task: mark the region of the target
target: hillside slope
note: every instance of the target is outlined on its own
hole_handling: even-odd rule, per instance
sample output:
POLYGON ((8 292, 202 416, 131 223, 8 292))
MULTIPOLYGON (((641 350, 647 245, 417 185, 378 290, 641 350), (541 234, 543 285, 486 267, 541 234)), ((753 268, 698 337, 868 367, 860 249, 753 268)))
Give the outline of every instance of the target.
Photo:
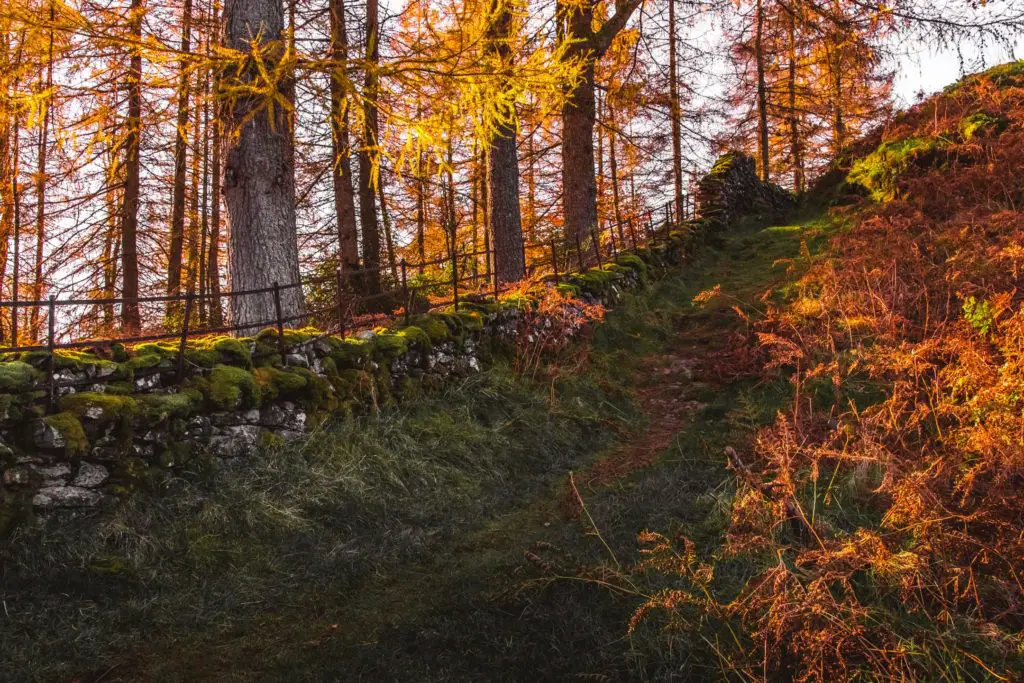
MULTIPOLYGON (((834 235, 826 251, 786 263, 793 277, 785 288, 764 293, 765 310, 755 326, 761 376, 766 382, 785 378, 794 389, 788 406, 746 446, 739 444, 728 454, 739 488, 730 505, 731 522, 721 544, 709 546, 649 534, 649 557, 640 569, 670 583, 645 601, 636 618, 714 640, 717 661, 741 678, 816 680, 1020 680, 1024 673, 1024 237, 1024 62, 1015 62, 967 78, 908 111, 854 152, 846 168, 817 190, 840 204, 827 214, 834 235), (739 575, 732 569, 739 558, 746 563, 739 575)), ((709 289, 706 299, 729 294, 709 289)))

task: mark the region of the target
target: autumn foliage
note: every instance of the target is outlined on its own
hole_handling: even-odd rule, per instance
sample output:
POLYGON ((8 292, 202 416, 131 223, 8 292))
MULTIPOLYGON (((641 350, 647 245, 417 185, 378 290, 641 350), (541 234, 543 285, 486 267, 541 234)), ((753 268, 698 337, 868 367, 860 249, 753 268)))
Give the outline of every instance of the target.
POLYGON ((672 586, 653 594, 638 611, 633 626, 667 613, 669 626, 695 629, 715 622, 733 636, 715 646, 723 666, 740 679, 850 680, 1019 680, 1024 652, 1024 298, 1020 281, 1024 260, 1024 182, 1024 63, 1016 62, 967 78, 900 116, 878 136, 863 142, 841 195, 883 191, 892 200, 877 203, 868 198, 832 211, 832 222, 839 227, 826 254, 789 264, 797 280, 784 300, 766 297, 767 312, 755 330, 764 381, 783 376, 793 384, 793 402, 745 448, 728 453, 737 488, 725 543, 710 560, 694 551, 693 543, 645 533, 643 569, 673 576, 672 586), (718 590, 717 564, 742 557, 759 566, 733 595, 718 590))

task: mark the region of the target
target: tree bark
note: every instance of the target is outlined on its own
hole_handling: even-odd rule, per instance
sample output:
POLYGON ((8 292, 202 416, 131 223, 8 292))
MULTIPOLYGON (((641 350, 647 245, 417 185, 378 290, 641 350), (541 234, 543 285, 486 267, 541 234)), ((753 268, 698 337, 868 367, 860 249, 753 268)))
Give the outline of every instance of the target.
POLYGON ((789 62, 788 71, 788 93, 791 161, 793 165, 793 191, 798 194, 802 192, 804 183, 803 172, 803 164, 796 99, 796 71, 797 67, 796 34, 796 20, 794 15, 790 12, 788 24, 788 58, 789 62))
MULTIPOLYGON (((189 121, 189 108, 190 86, 187 57, 191 49, 192 0, 184 0, 183 7, 180 49, 178 97, 175 136, 174 169, 172 197, 172 208, 169 241, 167 287, 167 294, 173 296, 181 293, 181 277, 183 265, 183 249, 185 218, 187 155, 187 132, 189 121)), ((168 306, 169 311, 178 311, 181 307, 179 302, 168 306)))
POLYGON ((681 211, 683 206, 683 182, 681 148, 681 106, 678 79, 677 35, 675 9, 676 0, 669 0, 669 79, 671 136, 672 140, 674 193, 677 211, 681 211))
POLYGON ((357 230, 355 208, 355 197, 350 160, 349 103, 345 87, 349 81, 345 73, 348 63, 348 43, 344 0, 330 0, 330 27, 331 35, 330 54, 332 61, 331 88, 331 109, 332 147, 334 170, 332 174, 335 210, 339 243, 339 263, 344 270, 355 270, 359 267, 357 230))
POLYGON ((757 0, 756 7, 755 54, 757 77, 757 97, 759 132, 759 152, 761 176, 762 181, 768 182, 770 177, 769 166, 769 135, 767 115, 767 91, 765 79, 765 57, 763 47, 763 31, 764 17, 763 0, 757 0))
POLYGON ((138 333, 141 327, 141 319, 137 299, 139 295, 139 277, 137 247, 138 213, 140 194, 141 91, 142 67, 141 39, 143 14, 142 0, 131 0, 129 12, 130 32, 133 41, 126 83, 128 94, 128 107, 125 142, 125 183, 122 200, 121 221, 122 297, 126 300, 122 306, 122 324, 124 331, 130 335, 138 333))
MULTIPOLYGON (((269 107, 261 97, 241 96, 226 104, 225 111, 224 195, 227 208, 230 239, 229 267, 232 287, 234 291, 270 288, 276 282, 282 285, 297 283, 300 277, 296 232, 293 142, 288 111, 279 106, 269 107)), ((249 54, 252 40, 258 37, 268 69, 273 69, 285 51, 284 14, 281 0, 226 0, 223 19, 224 42, 227 47, 249 54)), ((231 297, 232 324, 244 326, 243 332, 251 332, 275 319, 275 302, 272 292, 231 297)), ((284 318, 295 316, 304 311, 301 287, 290 287, 281 291, 281 307, 284 318)), ((230 75, 243 83, 253 80, 254 68, 248 59, 235 67, 230 75)), ((288 98, 293 89, 287 80, 276 85, 282 97, 288 98)))
MULTIPOLYGON (((207 290, 210 295, 209 306, 209 325, 214 328, 223 326, 223 312, 220 299, 221 290, 220 285, 221 276, 220 265, 221 190, 221 157, 223 140, 222 117, 223 106, 215 106, 214 113, 208 135, 212 138, 211 147, 210 173, 213 186, 211 197, 208 250, 206 259, 207 269, 206 277, 208 281, 207 290)), ((219 25, 221 18, 221 9, 219 0, 213 1, 211 25, 219 25)), ((219 78, 215 71, 213 75, 212 92, 218 92, 219 78)), ((214 43, 214 36, 210 36, 209 41, 214 43)))
POLYGON ((595 62, 602 57, 615 37, 624 27, 630 16, 640 4, 640 0, 616 0, 615 13, 595 31, 593 25, 595 0, 583 0, 582 4, 559 2, 558 9, 559 32, 562 40, 568 43, 567 58, 580 58, 582 62, 579 78, 570 92, 562 109, 562 138, 563 208, 565 230, 570 237, 577 236, 583 241, 597 225, 597 200, 594 151, 595 101, 595 62))
MULTIPOLYGON (((36 238, 34 266, 33 299, 42 300, 44 289, 44 279, 43 268, 46 237, 46 210, 47 166, 49 146, 49 129, 53 102, 47 102, 39 132, 36 181, 36 238)), ((51 27, 48 33, 47 62, 45 69, 45 83, 40 75, 40 89, 50 97, 53 81, 54 31, 51 27)), ((31 308, 30 321, 30 328, 33 340, 41 339, 41 308, 36 306, 31 308)), ((49 20, 52 26, 54 18, 54 6, 52 0, 49 3, 49 20)))
POLYGON ((379 83, 377 68, 379 57, 379 25, 377 0, 366 0, 366 62, 363 97, 364 105, 364 127, 362 144, 358 155, 359 167, 360 228, 363 244, 363 266, 366 271, 362 280, 365 292, 372 295, 380 292, 380 239, 373 184, 378 142, 378 125, 377 102, 379 83))
MULTIPOLYGON (((514 282, 526 276, 519 199, 519 172, 516 139, 517 120, 514 103, 505 114, 487 151, 488 159, 489 206, 488 221, 493 238, 495 257, 495 275, 498 282, 514 282)), ((507 0, 493 0, 487 36, 486 51, 496 69, 503 71, 511 66, 512 52, 509 42, 512 37, 512 15, 507 0)))

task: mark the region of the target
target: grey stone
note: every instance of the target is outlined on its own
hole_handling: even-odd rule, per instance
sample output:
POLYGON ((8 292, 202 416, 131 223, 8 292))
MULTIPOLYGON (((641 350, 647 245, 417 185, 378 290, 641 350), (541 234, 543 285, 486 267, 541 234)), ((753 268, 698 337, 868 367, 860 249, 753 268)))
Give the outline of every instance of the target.
POLYGON ((287 366, 309 368, 309 362, 305 355, 296 353, 290 353, 285 356, 285 363, 287 366))
POLYGON ((76 475, 72 482, 72 486, 86 488, 95 488, 100 486, 106 482, 109 477, 109 473, 105 467, 87 462, 82 462, 76 475))
POLYGON ((209 449, 217 456, 227 458, 242 457, 254 454, 258 446, 261 428, 254 425, 239 425, 220 428, 209 440, 209 449))
POLYGON ((371 339, 377 335, 373 330, 362 330, 356 334, 356 338, 362 340, 367 340, 371 339))
POLYGON ((160 386, 161 381, 159 373, 152 374, 140 377, 136 377, 135 382, 135 388, 139 391, 150 391, 160 386))
POLYGON ((33 498, 33 506, 44 509, 65 508, 92 507, 98 505, 103 498, 100 493, 88 489, 74 486, 51 486, 40 489, 33 498))
POLYGON ((60 463, 49 465, 34 465, 30 467, 44 479, 44 485, 57 485, 66 483, 71 475, 71 468, 66 464, 60 463))
POLYGON ((64 448, 66 444, 64 437, 59 431, 45 421, 40 419, 36 423, 33 434, 34 445, 38 448, 43 449, 57 449, 64 448))
POLYGON ((2 480, 5 487, 16 488, 26 488, 31 486, 38 480, 32 469, 26 466, 14 466, 4 471, 2 480))

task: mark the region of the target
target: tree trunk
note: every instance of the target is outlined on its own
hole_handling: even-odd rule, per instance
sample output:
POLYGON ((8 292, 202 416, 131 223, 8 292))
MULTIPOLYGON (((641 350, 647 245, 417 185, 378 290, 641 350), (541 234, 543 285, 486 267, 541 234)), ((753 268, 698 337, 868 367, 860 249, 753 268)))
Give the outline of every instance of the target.
POLYGON ((755 53, 757 75, 757 96, 759 131, 759 153, 762 181, 768 182, 770 177, 769 168, 769 136, 767 116, 767 91, 765 79, 765 57, 763 49, 763 27, 764 21, 763 0, 757 0, 756 11, 755 53))
POLYGON ((398 282, 398 273, 396 255, 394 245, 390 215, 387 208, 383 178, 383 171, 378 173, 377 195, 380 206, 381 219, 385 241, 385 245, 389 269, 393 282, 398 282))
MULTIPOLYGON (((14 192, 16 183, 13 172, 14 167, 13 154, 14 146, 12 133, 14 112, 0 109, 0 297, 4 296, 2 287, 6 278, 9 252, 9 241, 12 235, 13 223, 14 192)), ((10 34, 0 35, 0 68, 5 68, 9 63, 9 46, 10 34)), ((0 341, 5 341, 8 336, 3 324, 4 312, 0 311, 0 341)), ((0 92, 0 96, 10 98, 11 94, 5 80, 5 89, 0 92)))
MULTIPOLYGON (((47 167, 49 144, 49 127, 53 102, 47 102, 39 132, 36 183, 37 206, 36 211, 36 236, 33 293, 33 299, 41 300, 44 292, 44 281, 43 268, 46 237, 46 205, 47 167)), ((46 93, 46 97, 51 97, 53 78, 53 61, 54 33, 52 28, 48 32, 48 40, 45 84, 40 76, 40 89, 46 93)), ((37 306, 31 308, 31 320, 30 327, 33 339, 37 340, 41 338, 41 308, 37 306)), ((49 3, 49 20, 52 27, 54 18, 54 6, 52 0, 49 3)))
MULTIPOLYGON (((175 136, 174 169, 172 197, 172 208, 169 241, 167 287, 167 294, 173 296, 181 293, 181 279, 183 264, 183 249, 186 201, 187 133, 189 122, 189 109, 190 83, 187 56, 191 49, 192 0, 184 0, 183 7, 180 49, 178 96, 175 136)), ((173 313, 181 309, 180 302, 171 302, 167 309, 173 313)))
MULTIPOLYGON (((289 112, 278 106, 271 108, 260 97, 240 96, 225 106, 226 157, 223 182, 231 244, 229 259, 231 285, 234 291, 269 288, 276 282, 282 285, 297 283, 300 277, 296 232, 293 141, 291 133, 289 112)), ((281 0, 226 0, 223 21, 225 46, 249 54, 253 37, 259 35, 268 69, 274 69, 284 50, 284 13, 281 0)), ((243 332, 252 332, 275 319, 275 301, 272 292, 231 297, 232 324, 244 326, 243 332)), ((290 287, 281 291, 281 313, 285 318, 299 315, 304 308, 301 287, 290 287)), ((244 84, 253 80, 254 70, 247 61, 244 66, 237 66, 231 76, 244 84)), ((293 90, 289 82, 278 84, 280 94, 287 98, 293 90)))
MULTIPOLYGON (((208 135, 212 138, 211 147, 210 174, 212 184, 208 249, 206 260, 209 300, 209 322, 211 327, 215 328, 223 326, 223 314, 220 298, 220 242, 222 181, 221 174, 221 156, 223 140, 222 117, 223 106, 215 106, 214 113, 208 135)), ((219 24, 221 17, 220 0, 214 0, 212 10, 211 25, 215 26, 219 24)), ((219 84, 218 76, 214 71, 211 91, 217 93, 219 84)), ((209 42, 213 42, 212 35, 209 42)))
POLYGON ((678 80, 677 34, 675 10, 676 0, 669 0, 669 80, 670 102, 670 117, 673 159, 674 196, 678 211, 682 210, 684 200, 683 195, 683 185, 681 139, 681 105, 678 80))
POLYGON ((615 220, 620 243, 624 245, 623 220, 621 209, 621 202, 615 139, 617 134, 615 110, 610 101, 607 108, 610 126, 608 134, 609 144, 609 164, 611 176, 613 207, 615 220))
POLYGON ((563 108, 562 155, 564 228, 570 238, 578 237, 583 241, 597 225, 597 200, 594 149, 595 103, 595 86, 594 63, 588 60, 584 65, 580 79, 563 108))
MULTIPOLYGON (((526 275, 519 198, 519 172, 516 139, 517 122, 514 104, 500 123, 487 151, 488 157, 489 208, 488 221, 493 238, 495 257, 495 275, 498 282, 511 282, 520 280, 526 275)), ((491 22, 487 32, 486 53, 497 68, 504 70, 511 66, 512 53, 509 43, 512 31, 512 17, 510 8, 505 0, 493 0, 491 22)))
POLYGON ((795 16, 790 12, 788 26, 788 49, 789 53, 788 84, 789 116, 791 159, 793 166, 793 191, 798 194, 803 191, 803 164, 799 126, 799 120, 796 105, 796 61, 797 57, 796 46, 795 16))
POLYGON ((334 164, 333 181, 334 201, 339 243, 339 265, 346 270, 355 270, 359 267, 357 230, 354 193, 350 160, 349 107, 348 96, 344 89, 347 78, 345 74, 348 56, 348 47, 344 0, 330 0, 330 27, 331 33, 330 56, 332 60, 331 98, 332 151, 334 164))
POLYGON ((615 12, 595 32, 593 25, 595 0, 584 0, 580 3, 558 2, 557 13, 559 39, 569 44, 566 54, 567 59, 582 59, 581 72, 562 109, 562 153, 564 226, 568 236, 577 237, 582 241, 597 224, 597 200, 594 151, 595 101, 595 62, 602 57, 615 37, 624 27, 642 0, 623 0, 615 5, 615 12))
POLYGON ((121 221, 122 297, 126 300, 122 306, 122 327, 128 335, 137 334, 141 327, 141 319, 137 299, 139 295, 139 277, 137 247, 137 236, 140 187, 141 95, 142 64, 141 41, 143 13, 142 0, 130 0, 130 32, 135 44, 131 46, 131 54, 126 83, 128 94, 128 108, 125 141, 125 183, 122 200, 121 221))
POLYGON ((366 0, 366 62, 363 97, 364 101, 364 130, 362 144, 358 154, 359 170, 360 226, 363 243, 363 266, 367 271, 362 279, 365 291, 369 294, 380 293, 380 240, 373 185, 378 143, 378 125, 377 102, 379 83, 377 68, 379 57, 379 28, 377 0, 366 0))

